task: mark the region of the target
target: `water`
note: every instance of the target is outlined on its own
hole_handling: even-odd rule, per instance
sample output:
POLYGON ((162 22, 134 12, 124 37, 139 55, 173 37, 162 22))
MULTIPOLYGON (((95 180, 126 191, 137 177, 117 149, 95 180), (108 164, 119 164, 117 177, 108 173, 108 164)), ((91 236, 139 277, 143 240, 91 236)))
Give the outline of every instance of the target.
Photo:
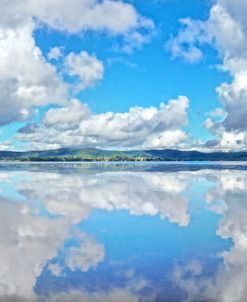
POLYGON ((160 164, 63 164, 59 163, 45 164, 0 164, 0 301, 109 302, 157 302, 189 301, 245 302, 247 294, 247 165, 234 163, 160 164))

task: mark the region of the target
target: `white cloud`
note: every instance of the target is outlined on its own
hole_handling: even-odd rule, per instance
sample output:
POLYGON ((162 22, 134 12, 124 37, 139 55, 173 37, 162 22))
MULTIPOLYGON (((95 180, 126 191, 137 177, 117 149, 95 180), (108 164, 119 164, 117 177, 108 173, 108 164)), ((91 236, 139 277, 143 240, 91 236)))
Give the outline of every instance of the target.
POLYGON ((35 44, 32 34, 33 25, 26 25, 15 30, 11 29, 4 29, 0 27, 0 54, 1 58, 0 65, 0 125, 13 121, 26 119, 32 111, 33 106, 43 106, 49 104, 61 104, 66 102, 67 98, 67 90, 66 86, 57 74, 56 70, 53 66, 46 62, 39 48, 35 44))
MULTIPOLYGON (((111 35, 119 35, 125 44, 130 39, 131 47, 135 47, 133 37, 140 37, 135 39, 137 47, 146 40, 145 35, 154 29, 154 25, 152 21, 141 16, 132 5, 119 1, 105 0, 100 2, 95 0, 73 0, 69 2, 64 0, 49 1, 45 0, 24 0, 20 2, 15 0, 11 1, 1 0, 0 32, 0 104, 0 126, 15 121, 22 121, 28 119, 32 114, 34 107, 38 107, 53 104, 63 104, 67 102, 70 90, 62 77, 53 65, 46 61, 33 36, 35 30, 44 25, 52 29, 73 34, 78 34, 89 30, 105 32, 111 35)), ((66 60, 69 75, 78 77, 79 88, 84 89, 102 79, 104 69, 102 63, 94 56, 89 56, 85 51, 78 54, 70 53, 66 60)), ((46 55, 49 60, 57 60, 62 56, 61 48, 55 47, 46 55)))
POLYGON ((187 141, 188 137, 187 133, 181 130, 176 130, 170 131, 172 130, 168 130, 163 132, 158 136, 156 136, 150 139, 151 140, 147 139, 144 146, 145 149, 149 148, 153 149, 168 148, 172 148, 175 146, 179 146, 180 143, 183 142, 187 141))
POLYGON ((54 276, 60 276, 62 273, 62 268, 58 265, 60 264, 54 263, 56 264, 50 263, 48 267, 51 272, 54 276))
POLYGON ((89 109, 88 106, 75 99, 74 99, 69 102, 67 107, 64 107, 55 109, 51 109, 46 113, 44 118, 43 121, 44 125, 48 127, 54 126, 59 128, 61 126, 62 129, 75 128, 73 127, 77 126, 80 121, 86 119, 91 114, 89 109))
POLYGON ((188 137, 181 129, 187 122, 187 109, 189 105, 189 101, 187 97, 181 96, 175 100, 171 100, 166 104, 161 104, 159 108, 151 107, 147 108, 137 107, 130 108, 129 112, 121 113, 115 113, 109 112, 101 114, 85 114, 85 106, 75 101, 67 107, 56 109, 52 109, 45 114, 44 121, 44 125, 31 127, 27 126, 20 130, 17 136, 19 140, 32 142, 32 147, 45 149, 52 144, 59 146, 76 146, 119 147, 136 148, 134 147, 146 148, 157 147, 155 148, 178 147, 186 141, 188 137))
POLYGON ((3 151, 11 150, 12 146, 12 142, 9 140, 5 141, 0 141, 0 150, 3 151))
POLYGON ((46 0, 24 0, 21 4, 16 0, 10 2, 6 0, 2 0, 1 7, 2 17, 0 22, 6 26, 11 27, 24 23, 31 19, 35 18, 39 21, 54 29, 61 31, 66 31, 70 33, 77 33, 86 30, 106 30, 113 34, 122 34, 139 27, 149 27, 153 26, 153 22, 140 16, 132 5, 119 1, 106 0, 99 2, 95 0, 71 0, 69 3, 64 0, 56 0, 52 1, 46 0))
MULTIPOLYGON (((72 53, 71 53, 67 56, 65 64, 65 68, 67 69, 67 74, 72 77, 76 77, 78 79, 76 87, 78 90, 82 90, 86 88, 91 87, 98 81, 102 79, 103 79, 104 69, 102 62, 98 60, 95 56, 90 56, 87 52, 83 51, 78 54, 72 53)), ((74 83, 73 86, 75 85, 74 83)))
MULTIPOLYGON (((218 0, 211 8, 209 17, 206 21, 202 21, 187 19, 178 35, 174 37, 168 42, 170 50, 173 56, 179 56, 187 60, 192 62, 196 61, 202 57, 202 52, 200 49, 200 45, 208 43, 218 50, 222 63, 221 69, 231 75, 232 81, 228 83, 222 83, 216 90, 223 107, 224 113, 224 118, 220 120, 209 120, 205 123, 208 127, 210 123, 210 131, 216 136, 215 143, 211 146, 218 149, 235 150, 246 149, 247 145, 246 135, 247 127, 246 115, 247 115, 247 32, 247 22, 245 16, 247 12, 246 2, 242 0, 233 1, 227 0, 218 0)), ((210 142, 206 145, 209 146, 210 142)))
POLYGON ((47 55, 48 59, 51 60, 58 60, 61 56, 62 58, 63 53, 62 55, 62 51, 61 47, 53 47, 53 49, 52 47, 47 55))
POLYGON ((186 61, 193 63, 200 61, 204 55, 200 49, 200 44, 204 42, 208 41, 208 37, 205 31, 204 23, 200 21, 196 21, 188 18, 185 19, 180 19, 180 24, 184 27, 179 31, 177 36, 173 37, 167 42, 166 47, 171 53, 173 58, 181 57, 186 61))

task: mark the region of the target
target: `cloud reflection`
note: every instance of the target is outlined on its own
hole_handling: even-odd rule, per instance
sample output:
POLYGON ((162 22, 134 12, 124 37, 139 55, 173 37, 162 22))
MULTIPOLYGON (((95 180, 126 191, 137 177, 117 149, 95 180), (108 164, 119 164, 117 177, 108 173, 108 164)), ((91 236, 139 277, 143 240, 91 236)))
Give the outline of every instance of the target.
POLYGON ((61 219, 53 220, 43 217, 35 215, 27 205, 15 204, 8 200, 0 198, 0 274, 0 296, 17 294, 29 297, 33 296, 33 288, 36 282, 36 278, 40 275, 47 261, 55 257, 61 244, 67 236, 67 222, 61 219))
MULTIPOLYGON (((95 209, 107 211, 125 211, 134 216, 157 216, 181 227, 181 232, 190 226, 191 219, 189 211, 189 193, 193 187, 197 189, 205 203, 205 210, 220 214, 216 234, 223 239, 231 239, 232 243, 231 249, 213 257, 221 258, 223 263, 213 275, 205 275, 205 263, 192 259, 185 263, 175 266, 171 276, 172 282, 184 295, 184 301, 200 300, 203 296, 205 301, 232 302, 245 302, 247 292, 247 171, 225 170, 204 170, 191 172, 187 171, 175 172, 112 172, 80 174, 66 174, 51 172, 7 172, 1 171, 0 178, 0 293, 0 301, 44 301, 35 295, 34 289, 39 277, 46 268, 54 278, 66 277, 66 271, 86 273, 97 268, 107 258, 107 251, 103 243, 91 235, 78 230, 76 225, 88 218, 95 209), (200 189, 200 182, 207 183, 205 195, 200 189), (76 242, 65 249, 64 244, 71 238, 76 242), (62 263, 56 260, 61 251, 63 251, 62 263)), ((140 293, 147 285, 146 280, 136 281, 132 273, 131 278, 123 288, 114 286, 107 290, 100 289, 96 294, 82 288, 82 291, 73 290, 46 298, 45 301, 52 302, 77 301, 84 302, 113 301, 155 301, 154 296, 149 296, 147 300, 140 293)))
MULTIPOLYGON (((181 195, 188 187, 188 183, 182 178, 178 178, 174 175, 157 173, 110 173, 81 175, 31 172, 8 172, 0 174, 2 194, 8 195, 4 189, 4 184, 8 183, 12 196, 14 191, 24 197, 24 201, 1 199, 0 204, 1 212, 0 227, 0 235, 1 239, 0 246, 1 251, 0 264, 0 296, 19 295, 31 299, 36 281, 49 261, 55 259, 65 240, 71 236, 71 226, 87 218, 93 209, 102 209, 107 211, 126 210, 132 215, 159 215, 161 219, 167 219, 184 227, 189 224, 188 201, 185 196, 181 195), (46 211, 49 215, 43 214, 46 211)), ((65 266, 72 271, 80 270, 86 272, 104 260, 105 254, 104 246, 88 235, 76 233, 78 246, 67 248, 65 255, 65 266)), ((47 266, 53 275, 58 276, 63 274, 63 270, 58 263, 52 262, 47 266)), ((97 301, 97 297, 90 298, 86 296, 85 301, 97 301)), ((114 295, 119 294, 118 290, 114 295)), ((118 301, 122 300, 118 296, 118 301)), ((80 298, 82 302, 84 298, 80 298)))
POLYGON ((34 173, 26 174, 26 180, 22 181, 18 186, 18 190, 29 200, 39 200, 50 214, 64 216, 72 223, 78 223, 83 219, 87 218, 92 209, 100 209, 109 211, 118 210, 126 210, 132 215, 159 215, 161 219, 166 219, 179 225, 184 227, 189 224, 188 201, 184 194, 189 185, 190 181, 182 172, 179 178, 177 174, 163 173, 126 173, 109 173, 82 175, 74 175, 47 173, 34 173))
POLYGON ((205 200, 208 205, 210 210, 221 216, 216 232, 221 238, 232 240, 232 246, 230 250, 224 252, 217 256, 224 262, 220 266, 215 276, 209 278, 203 274, 204 267, 200 263, 200 271, 197 269, 195 274, 189 264, 174 268, 173 279, 177 286, 186 293, 186 298, 182 301, 199 301, 204 296, 204 301, 231 302, 245 302, 247 294, 247 171, 234 171, 225 170, 221 171, 217 171, 197 172, 203 174, 205 178, 213 183, 213 187, 208 190, 205 196, 205 200))

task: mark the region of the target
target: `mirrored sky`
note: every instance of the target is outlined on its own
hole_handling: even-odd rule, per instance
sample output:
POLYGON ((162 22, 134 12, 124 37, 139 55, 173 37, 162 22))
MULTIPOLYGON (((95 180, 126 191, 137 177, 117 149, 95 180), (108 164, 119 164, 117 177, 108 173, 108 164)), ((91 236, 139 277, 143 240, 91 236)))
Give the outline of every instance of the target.
POLYGON ((210 166, 195 170, 181 169, 175 172, 170 169, 162 169, 162 165, 137 165, 130 168, 123 165, 107 165, 102 169, 85 164, 74 170, 68 164, 58 166, 50 164, 50 169, 42 169, 42 165, 0 166, 0 301, 37 301, 62 302, 66 301, 83 302, 116 302, 193 301, 244 302, 247 294, 247 171, 243 168, 230 168, 211 169, 210 166))

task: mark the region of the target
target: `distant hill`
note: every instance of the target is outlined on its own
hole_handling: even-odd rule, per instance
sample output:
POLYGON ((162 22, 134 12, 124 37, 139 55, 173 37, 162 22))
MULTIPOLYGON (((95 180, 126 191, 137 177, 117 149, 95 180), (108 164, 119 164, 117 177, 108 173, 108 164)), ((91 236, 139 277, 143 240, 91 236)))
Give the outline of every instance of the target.
POLYGON ((195 151, 185 151, 168 149, 158 150, 138 150, 128 151, 108 150, 104 150, 96 148, 85 148, 81 149, 71 148, 60 148, 62 149, 39 151, 18 152, 6 151, 0 151, 0 161, 247 161, 247 151, 239 152, 218 152, 206 153, 195 151))

